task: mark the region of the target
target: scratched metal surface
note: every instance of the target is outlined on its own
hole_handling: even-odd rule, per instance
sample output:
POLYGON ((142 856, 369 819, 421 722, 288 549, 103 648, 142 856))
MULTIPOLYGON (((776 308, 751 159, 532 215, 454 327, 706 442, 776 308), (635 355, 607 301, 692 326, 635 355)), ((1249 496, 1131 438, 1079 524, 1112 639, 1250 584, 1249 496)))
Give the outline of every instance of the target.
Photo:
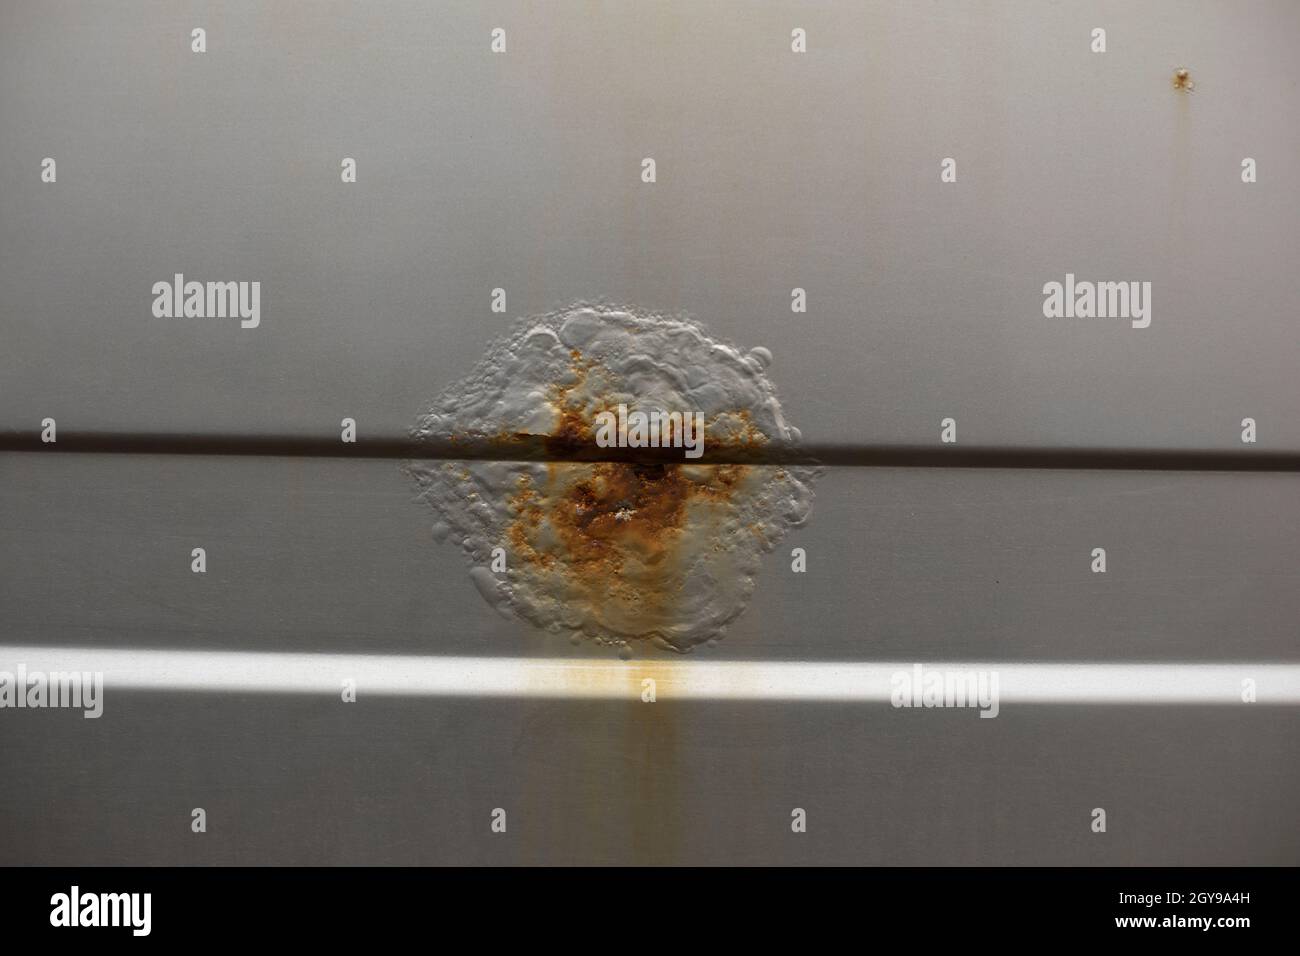
MULTIPOLYGON (((710 659, 851 660, 943 659, 1268 661, 1296 659, 1295 621, 1300 620, 1300 537, 1293 521, 1300 478, 1284 475, 889 470, 830 469, 818 484, 812 521, 766 558, 749 608, 719 644, 695 652, 710 659), (1101 543, 1108 549, 1108 573, 1091 574, 1091 549, 1101 543), (789 548, 808 551, 809 572, 791 574, 789 548)), ((317 460, 0 455, 0 517, 6 530, 0 575, 12 642, 209 649, 566 656, 611 654, 502 618, 478 595, 458 545, 433 541, 431 515, 395 463, 317 460), (190 573, 190 549, 202 544, 209 554, 206 574, 190 573)))
POLYGON ((1026 708, 981 721, 969 712, 943 712, 933 721, 907 723, 892 709, 762 704, 590 703, 379 700, 349 712, 328 700, 255 696, 204 699, 150 695, 114 699, 113 720, 22 712, 6 732, 5 761, 19 768, 1 778, 4 859, 10 863, 142 864, 283 863, 395 864, 608 863, 971 865, 1294 865, 1300 850, 1294 825, 1297 712, 1273 709, 1026 708), (1110 833, 1090 834, 1087 811, 1097 805, 1111 808, 1110 833), (209 832, 190 834, 188 809, 196 804, 209 810, 209 832), (488 832, 490 809, 509 807, 509 833, 488 832), (792 805, 808 810, 809 831, 797 836, 788 829, 792 805))
POLYGON ((1266 3, 1032 4, 484 4, 245 4, 3 4, 0 71, 0 293, 10 325, 0 360, 0 427, 34 427, 46 414, 76 428, 330 434, 346 414, 368 435, 403 434, 430 395, 462 375, 506 321, 489 311, 491 288, 506 288, 510 317, 601 296, 653 309, 690 311, 742 346, 767 345, 789 416, 811 441, 932 442, 943 415, 957 417, 962 442, 1233 448, 1243 416, 1256 417, 1268 447, 1300 448, 1299 345, 1291 316, 1300 295, 1300 200, 1287 164, 1299 153, 1300 7, 1266 3), (151 318, 149 287, 179 271, 200 279, 259 278, 265 293, 261 328, 151 318), (1070 270, 1082 278, 1153 281, 1153 325, 1043 319, 1041 286, 1070 270), (59 185, 43 189, 32 173, 46 154, 59 159, 59 185), (210 31, 210 52, 196 57, 183 39, 200 18, 210 31), (487 32, 497 23, 510 27, 507 55, 487 54, 487 32), (1196 77, 1193 94, 1173 92, 1169 77, 1180 64, 1196 77), (657 158, 659 182, 647 188, 638 177, 642 156, 657 158), (1089 29, 1108 27, 1109 53, 1088 52, 1089 29), (340 157, 358 158, 358 183, 339 184, 340 157), (809 53, 789 54, 791 26, 808 30, 809 53), (1239 183, 1241 157, 1259 160, 1260 182, 1239 183), (958 159, 959 183, 941 187, 939 161, 958 159), (808 289, 809 313, 790 313, 790 288, 808 289))
MULTIPOLYGON (((346 414, 368 435, 402 435, 431 395, 463 374, 508 322, 487 309, 492 287, 508 289, 510 317, 597 296, 694 314, 741 346, 767 345, 786 411, 810 441, 930 443, 951 414, 965 443, 1235 449, 1242 416, 1259 420, 1262 448, 1300 450, 1296 249, 1300 6, 1215 4, 563 5, 3 4, 0 17, 0 429, 32 429, 47 415, 68 429, 330 435, 346 414), (259 278, 264 288, 262 327, 151 318, 148 289, 177 270, 202 279, 259 278), (1153 326, 1043 319, 1040 288, 1063 274, 1154 282, 1153 326), (58 186, 43 188, 33 172, 46 154, 59 158, 58 186), (191 56, 184 39, 194 24, 208 27, 210 52, 191 56), (486 55, 487 30, 508 27, 509 55, 486 55), (658 158, 659 183, 643 188, 636 175, 643 155, 658 158), (959 184, 937 184, 941 157, 958 158, 959 184), (341 187, 338 160, 357 156, 360 182, 341 187), (787 53, 793 25, 809 30, 809 54, 787 53), (1106 26, 1111 51, 1089 54, 1088 30, 1106 26), (789 313, 790 287, 808 288, 809 314, 789 313), (1181 64, 1197 79, 1191 96, 1169 88, 1181 64), (1244 155, 1259 159, 1260 182, 1238 182, 1244 155)), ((97 722, 66 712, 0 712, 0 861, 7 863, 850 863, 1231 864, 1300 862, 1300 714, 1283 707, 1017 707, 984 721, 968 711, 908 713, 871 705, 382 700, 120 693, 97 722), (1090 807, 1108 806, 1114 832, 1098 839, 1085 825, 1090 807), (493 839, 485 814, 511 807, 509 840, 493 839), (189 808, 203 805, 214 824, 202 838, 189 833, 189 808), (809 833, 790 834, 789 807, 809 809, 809 833)), ((831 469, 818 484, 813 520, 766 560, 752 603, 710 659, 809 660, 1297 661, 1300 477, 1281 475, 831 469), (791 546, 809 550, 809 574, 788 573, 791 546), (1107 546, 1109 573, 1089 574, 1088 552, 1107 546)), ((477 596, 455 547, 436 544, 395 462, 38 454, 0 454, 0 644, 550 656, 600 655, 498 618, 477 596), (206 576, 187 569, 196 543, 210 551, 206 576)))

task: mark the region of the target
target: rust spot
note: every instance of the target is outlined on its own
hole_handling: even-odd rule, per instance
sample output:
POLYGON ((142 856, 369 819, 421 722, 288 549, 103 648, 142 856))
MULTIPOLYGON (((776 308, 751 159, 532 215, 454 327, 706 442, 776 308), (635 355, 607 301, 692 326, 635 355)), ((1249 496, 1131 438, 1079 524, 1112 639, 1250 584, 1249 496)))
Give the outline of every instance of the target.
POLYGON ((1181 91, 1190 92, 1194 90, 1195 86, 1188 69, 1181 67, 1176 69, 1173 75, 1172 81, 1173 89, 1181 91))
POLYGON ((580 351, 576 349, 570 351, 570 382, 552 385, 550 398, 552 404, 559 412, 558 421, 549 434, 543 437, 543 445, 548 454, 559 457, 570 455, 581 449, 590 445, 593 439, 592 422, 593 416, 588 414, 588 408, 572 399, 573 392, 586 383, 587 377, 594 363, 585 361, 580 351))
MULTIPOLYGON (((512 549, 524 563, 564 577, 575 594, 594 605, 616 606, 620 616, 635 613, 644 625, 670 627, 674 621, 673 591, 681 584, 680 544, 690 532, 690 522, 708 520, 702 512, 728 503, 747 477, 749 466, 741 464, 707 464, 658 461, 610 461, 588 463, 554 462, 547 466, 547 488, 539 490, 527 476, 521 477, 508 503, 513 519, 507 532, 512 549)), ((568 400, 571 392, 583 381, 587 367, 578 353, 572 353, 574 383, 554 386, 551 397, 560 414, 552 433, 543 439, 548 451, 570 452, 592 442, 594 414, 607 404, 601 399, 580 406, 568 400)), ((739 410, 725 442, 752 446, 767 441, 744 410, 739 410)))
POLYGON ((720 636, 745 607, 764 553, 808 514, 814 472, 775 464, 769 457, 798 439, 797 431, 785 425, 764 372, 772 357, 762 349, 746 354, 708 340, 698 328, 683 320, 612 313, 605 319, 586 308, 534 320, 493 351, 494 363, 446 393, 420 426, 431 434, 448 434, 483 464, 411 467, 424 495, 441 512, 443 535, 455 531, 474 564, 470 574, 486 601, 550 631, 614 646, 630 657, 630 642, 643 639, 680 653, 720 636), (673 404, 698 387, 703 388, 703 457, 689 459, 666 427, 656 447, 601 447, 596 441, 598 414, 649 400, 673 404), (484 555, 501 543, 511 555, 505 573, 492 578, 483 571, 484 555), (601 331, 599 349, 585 347, 595 328, 601 331), (560 343, 560 332, 578 341, 560 343))

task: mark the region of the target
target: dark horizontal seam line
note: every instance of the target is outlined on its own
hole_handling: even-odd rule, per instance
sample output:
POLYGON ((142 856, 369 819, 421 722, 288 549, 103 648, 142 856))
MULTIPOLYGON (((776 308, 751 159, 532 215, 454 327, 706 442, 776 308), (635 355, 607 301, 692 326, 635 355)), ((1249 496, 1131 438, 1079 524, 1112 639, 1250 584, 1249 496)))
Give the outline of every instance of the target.
POLYGON ((60 433, 55 442, 43 443, 39 431, 0 432, 0 452, 216 456, 316 457, 343 459, 378 459, 527 462, 592 462, 784 465, 857 467, 1300 472, 1300 451, 1224 450, 1016 447, 933 445, 804 445, 797 447, 706 447, 702 458, 688 459, 681 448, 648 449, 599 448, 593 444, 562 444, 543 436, 523 436, 518 439, 359 438, 348 444, 335 437, 102 433, 60 433))

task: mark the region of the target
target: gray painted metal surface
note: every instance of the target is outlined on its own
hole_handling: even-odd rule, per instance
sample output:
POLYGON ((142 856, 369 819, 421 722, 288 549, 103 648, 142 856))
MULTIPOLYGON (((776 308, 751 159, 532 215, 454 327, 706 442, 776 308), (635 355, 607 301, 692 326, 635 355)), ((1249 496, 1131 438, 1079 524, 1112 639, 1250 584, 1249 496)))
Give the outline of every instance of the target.
MULTIPOLYGON (((957 419, 960 445, 1300 451, 1297 189, 1300 8, 1292 4, 429 5, 5 3, 0 20, 0 430, 34 430, 47 415, 69 430, 333 436, 346 415, 369 437, 402 437, 431 395, 462 376, 513 317, 598 297, 697 316, 724 339, 771 349, 784 407, 810 442, 937 444, 941 417, 957 419), (263 282, 263 322, 154 319, 149 288, 174 274, 263 282), (1065 276, 1153 282, 1153 323, 1044 318, 1042 285, 1065 276), (509 53, 487 53, 491 27, 508 29, 509 53), (339 183, 341 157, 358 158, 358 183, 339 183), (958 159, 958 183, 939 184, 940 159, 958 159), (509 291, 508 316, 488 310, 493 287, 509 291), (1238 440, 1245 416, 1260 423, 1257 447, 1238 440), (204 25, 210 51, 191 55, 187 36, 204 25), (1170 87, 1179 65, 1196 77, 1192 94, 1170 87), (57 184, 39 182, 43 156, 58 158, 57 184), (794 26, 808 30, 809 53, 789 53, 794 26), (1108 52, 1089 52, 1092 27, 1108 29, 1108 52), (789 311, 794 286, 808 290, 808 313, 789 311), (637 176, 645 155, 659 164, 653 187, 637 176), (1259 161, 1259 182, 1240 182, 1245 156, 1259 161)), ((126 692, 108 698, 103 719, 52 711, 0 712, 0 860, 10 863, 439 863, 1296 864, 1300 710, 1284 706, 1071 705, 1006 708, 998 718, 852 703, 371 699, 126 692), (488 831, 491 808, 510 808, 509 834, 488 831), (1089 832, 1091 808, 1108 808, 1109 833, 1089 832), (209 833, 190 833, 190 808, 207 808, 209 833), (808 809, 808 833, 790 833, 790 808, 808 809)), ((767 557, 750 606, 721 643, 695 652, 712 660, 1296 662, 1300 593, 1300 477, 1284 474, 830 468, 818 484, 812 520, 767 557), (789 547, 808 550, 809 573, 790 574, 789 547), (1089 552, 1107 547, 1107 574, 1089 573, 1089 552)), ((49 449, 0 455, 0 645, 609 658, 492 613, 393 461, 72 455, 49 449), (209 572, 191 574, 189 550, 208 548, 209 572)))

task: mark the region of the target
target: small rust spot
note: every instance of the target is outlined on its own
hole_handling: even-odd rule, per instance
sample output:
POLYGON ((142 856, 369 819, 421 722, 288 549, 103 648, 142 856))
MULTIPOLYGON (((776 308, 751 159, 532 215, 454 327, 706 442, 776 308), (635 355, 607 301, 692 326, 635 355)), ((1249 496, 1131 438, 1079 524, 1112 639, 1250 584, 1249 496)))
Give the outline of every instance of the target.
POLYGON ((1173 89, 1181 91, 1190 92, 1194 90, 1195 86, 1188 69, 1184 67, 1180 67, 1175 70, 1172 81, 1173 89))

